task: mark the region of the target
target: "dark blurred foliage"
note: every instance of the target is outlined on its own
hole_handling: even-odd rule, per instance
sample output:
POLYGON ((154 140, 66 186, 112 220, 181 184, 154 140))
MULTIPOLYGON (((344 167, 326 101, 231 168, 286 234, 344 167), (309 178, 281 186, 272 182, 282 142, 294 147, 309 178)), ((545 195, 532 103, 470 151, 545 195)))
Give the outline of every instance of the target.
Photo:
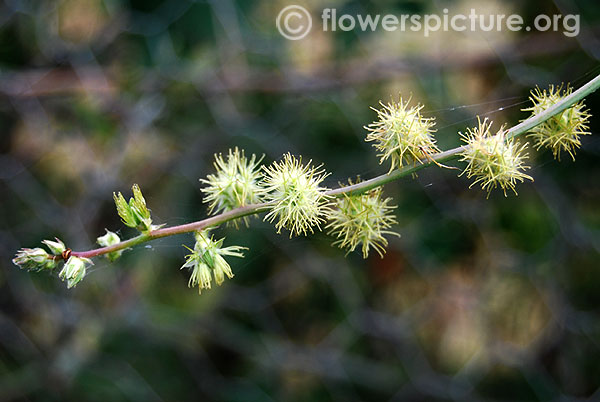
POLYGON ((204 1, 114 0, 59 1, 5 0, 0 9, 0 400, 79 401, 159 400, 292 401, 317 400, 600 400, 600 140, 600 95, 585 100, 595 117, 576 160, 553 161, 550 153, 530 151, 533 182, 519 185, 519 197, 494 193, 488 198, 455 171, 432 168, 385 187, 397 204, 399 239, 392 238, 386 257, 366 259, 333 248, 325 233, 291 240, 257 218, 249 230, 218 229, 229 243, 250 247, 245 259, 231 261, 236 277, 201 295, 186 287, 187 273, 179 270, 191 235, 169 238, 128 251, 114 265, 100 259, 82 283, 70 292, 55 276, 19 271, 10 261, 16 250, 57 235, 74 249, 88 249, 107 227, 126 237, 135 234, 119 222, 111 198, 113 190, 127 192, 133 182, 140 183, 156 221, 172 225, 205 217, 198 179, 211 172, 213 154, 238 145, 271 161, 287 150, 327 165, 330 186, 355 175, 369 177, 383 173, 362 128, 375 117, 369 106, 400 92, 426 105, 427 115, 437 117, 439 143, 445 148, 459 144, 457 132, 475 124, 477 114, 511 125, 524 118, 529 88, 568 81, 577 88, 598 73, 600 12, 597 0, 483 1, 334 1, 208 0, 204 1), (277 34, 274 21, 281 7, 295 3, 307 5, 317 17, 324 6, 352 13, 440 13, 445 6, 456 12, 471 9, 520 13, 530 21, 538 13, 581 13, 582 33, 575 39, 557 33, 439 33, 425 39, 420 33, 313 32, 304 40, 290 43, 277 34))

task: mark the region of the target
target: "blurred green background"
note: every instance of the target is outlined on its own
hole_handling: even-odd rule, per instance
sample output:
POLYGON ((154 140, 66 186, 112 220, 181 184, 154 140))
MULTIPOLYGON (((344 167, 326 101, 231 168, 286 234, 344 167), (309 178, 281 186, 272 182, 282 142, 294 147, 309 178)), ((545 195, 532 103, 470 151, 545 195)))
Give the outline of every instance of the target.
POLYGON ((568 81, 577 88, 600 72, 600 6, 596 0, 478 1, 215 0, 195 1, 126 0, 5 1, 0 5, 0 401, 154 401, 217 400, 221 401, 600 400, 600 140, 600 94, 585 100, 595 117, 575 163, 565 156, 560 164, 547 152, 529 151, 534 182, 518 186, 519 196, 483 193, 454 171, 431 168, 385 187, 397 205, 399 239, 392 238, 385 258, 343 254, 324 233, 291 239, 256 218, 249 230, 218 229, 229 243, 250 247, 245 259, 230 260, 236 277, 201 295, 187 286, 188 273, 179 270, 192 236, 168 238, 128 251, 113 265, 99 258, 84 281, 71 291, 53 275, 22 272, 10 262, 16 250, 56 236, 76 250, 89 249, 106 227, 126 238, 135 234, 120 222, 111 199, 113 190, 128 193, 132 183, 140 183, 157 223, 176 225, 206 216, 198 179, 212 172, 213 154, 238 146, 265 157, 267 164, 289 151, 327 166, 329 187, 356 175, 366 178, 384 173, 362 129, 376 117, 368 107, 401 93, 425 104, 426 116, 437 117, 437 138, 443 149, 459 145, 458 132, 475 124, 477 114, 511 125, 526 117, 529 89, 568 81), (574 39, 554 32, 434 33, 428 39, 418 32, 324 32, 314 29, 303 41, 285 41, 275 29, 276 14, 289 4, 305 5, 318 23, 322 8, 335 6, 339 12, 394 14, 458 13, 474 8, 483 13, 520 13, 528 23, 539 13, 581 14, 581 34, 574 39))

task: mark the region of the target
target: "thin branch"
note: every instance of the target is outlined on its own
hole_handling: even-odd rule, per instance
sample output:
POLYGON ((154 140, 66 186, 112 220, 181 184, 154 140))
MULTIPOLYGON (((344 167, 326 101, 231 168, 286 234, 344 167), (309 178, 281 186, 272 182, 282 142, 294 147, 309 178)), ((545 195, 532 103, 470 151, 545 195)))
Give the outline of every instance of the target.
MULTIPOLYGON (((71 255, 81 257, 90 258, 125 249, 159 238, 196 231, 220 225, 226 222, 246 216, 260 213, 269 209, 270 203, 261 203, 242 207, 199 221, 176 226, 157 229, 111 246, 80 252, 73 251, 71 255)), ((467 146, 463 146, 438 153, 420 161, 412 166, 407 166, 360 183, 329 190, 326 194, 333 197, 340 197, 346 194, 360 194, 413 173, 428 166, 445 162, 455 159, 465 150, 467 146)), ((600 87, 600 74, 592 80, 548 109, 523 121, 519 124, 509 129, 506 136, 507 139, 518 137, 533 128, 574 105, 595 91, 600 87)))

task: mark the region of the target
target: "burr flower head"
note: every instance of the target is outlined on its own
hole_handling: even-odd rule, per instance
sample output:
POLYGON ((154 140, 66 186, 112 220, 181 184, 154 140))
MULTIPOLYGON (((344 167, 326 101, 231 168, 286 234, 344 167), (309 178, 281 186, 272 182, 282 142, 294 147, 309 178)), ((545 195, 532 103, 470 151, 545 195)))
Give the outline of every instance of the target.
POLYGON ((346 195, 336 200, 336 205, 329 213, 328 233, 338 239, 333 244, 352 252, 360 245, 363 257, 367 259, 370 248, 373 248, 382 258, 388 242, 384 235, 400 235, 390 230, 392 225, 397 223, 393 211, 395 207, 390 205, 392 198, 382 198, 382 188, 379 187, 359 195, 346 195))
MULTIPOLYGON (((97 238, 97 242, 100 246, 105 247, 111 246, 120 242, 120 237, 115 233, 106 229, 106 234, 97 238)), ((111 262, 114 261, 120 257, 122 253, 122 250, 118 250, 120 251, 111 252, 105 255, 111 262)))
POLYGON ((371 108, 378 113, 378 120, 365 127, 368 133, 365 141, 374 142, 373 146, 379 151, 380 164, 389 159, 391 163, 390 172, 396 168, 411 164, 428 157, 432 154, 439 152, 433 133, 434 118, 424 118, 421 114, 424 105, 409 106, 410 100, 404 102, 401 97, 398 102, 392 101, 387 104, 380 102, 382 109, 371 108))
MULTIPOLYGON (((209 204, 209 213, 214 214, 229 211, 239 207, 260 202, 260 170, 258 166, 262 159, 257 159, 254 154, 248 159, 244 154, 244 150, 239 151, 237 147, 232 151, 230 148, 226 161, 221 154, 215 156, 215 164, 216 174, 209 174, 206 179, 199 180, 207 187, 200 189, 205 195, 203 201, 209 204)), ((236 228, 239 223, 239 219, 232 222, 236 228)), ((248 217, 243 217, 244 222, 248 227, 248 217)))
MULTIPOLYGON (((589 128, 587 124, 590 115, 583 102, 581 101, 539 125, 531 129, 528 136, 533 139, 536 149, 547 148, 552 150, 554 158, 560 160, 561 151, 567 152, 574 161, 575 157, 575 152, 581 145, 580 136, 585 135, 590 135, 589 128)), ((564 91, 561 87, 550 86, 548 90, 541 90, 537 88, 531 92, 531 99, 533 106, 522 110, 532 112, 532 115, 536 115, 546 110, 572 93, 572 89, 567 87, 564 91)))
POLYGON ((113 193, 113 197, 116 205, 117 211, 123 222, 126 226, 138 229, 143 232, 149 232, 153 227, 150 212, 147 207, 146 202, 138 185, 135 183, 132 187, 133 197, 127 202, 121 192, 117 194, 113 193))
POLYGON ((181 268, 191 268, 191 273, 188 285, 190 287, 198 287, 200 294, 202 289, 210 289, 212 280, 211 273, 218 285, 222 284, 226 277, 233 278, 234 275, 224 256, 231 256, 243 258, 242 250, 246 247, 234 246, 223 247, 224 238, 217 241, 206 231, 196 232, 195 236, 196 242, 193 250, 188 248, 191 253, 186 256, 186 261, 181 268))
POLYGON ((52 270, 57 267, 57 263, 43 248, 22 248, 17 253, 13 259, 12 262, 20 268, 30 271, 40 271, 46 269, 52 270))
POLYGON ((64 281, 67 280, 67 287, 70 288, 75 287, 84 277, 86 273, 86 266, 93 265, 92 261, 90 259, 71 256, 67 261, 63 267, 59 274, 59 278, 64 281))
POLYGON ((490 134, 491 123, 486 118, 482 123, 479 119, 478 128, 468 129, 466 134, 460 133, 463 140, 468 145, 461 154, 461 161, 467 162, 467 166, 461 174, 466 174, 468 178, 474 177, 475 181, 470 185, 480 184, 483 190, 488 191, 488 196, 492 189, 500 186, 506 197, 506 190, 510 189, 516 194, 515 183, 534 179, 522 172, 529 168, 523 164, 528 155, 525 153, 526 145, 520 145, 511 139, 506 139, 506 133, 502 128, 494 135, 490 134))
POLYGON ((311 167, 311 160, 303 166, 301 157, 297 158, 287 153, 280 162, 274 162, 270 167, 264 167, 263 191, 265 200, 273 205, 264 219, 271 222, 278 221, 275 225, 279 234, 282 228, 290 230, 290 236, 302 234, 313 233, 315 226, 320 230, 320 223, 324 222, 324 216, 328 208, 329 197, 325 194, 326 188, 319 186, 327 175, 320 167, 311 167))

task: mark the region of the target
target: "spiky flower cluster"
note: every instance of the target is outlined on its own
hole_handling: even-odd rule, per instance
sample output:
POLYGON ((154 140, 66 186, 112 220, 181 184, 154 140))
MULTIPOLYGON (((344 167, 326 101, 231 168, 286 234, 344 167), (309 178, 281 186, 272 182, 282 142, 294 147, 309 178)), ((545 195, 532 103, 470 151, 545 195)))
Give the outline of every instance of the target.
POLYGON ((388 243, 384 235, 400 235, 389 230, 393 224, 397 223, 393 212, 394 206, 389 205, 392 200, 391 198, 382 198, 382 188, 378 187, 360 195, 346 195, 336 200, 336 207, 328 214, 329 222, 326 228, 329 229, 329 234, 339 239, 332 244, 346 249, 351 252, 361 245, 363 258, 367 258, 371 246, 382 258, 388 243))
POLYGON ((129 227, 135 228, 142 232, 147 232, 153 229, 151 216, 146 204, 145 200, 138 185, 134 184, 132 187, 133 197, 127 202, 121 192, 117 194, 113 193, 113 197, 116 205, 117 211, 124 224, 129 227))
POLYGON ((461 161, 467 162, 467 166, 461 175, 466 173, 468 178, 475 177, 475 181, 471 184, 470 188, 479 183, 483 189, 490 193, 493 188, 500 187, 506 196, 506 190, 510 189, 516 194, 515 185, 517 181, 522 182, 526 179, 534 180, 522 171, 529 168, 523 164, 528 155, 525 153, 526 145, 518 145, 513 139, 506 140, 506 131, 501 128, 494 136, 489 132, 492 124, 486 118, 483 122, 479 120, 477 128, 467 129, 467 134, 459 133, 467 145, 461 154, 461 161))
POLYGON ((241 251, 248 248, 237 246, 222 247, 224 238, 217 241, 206 231, 200 231, 195 233, 195 245, 193 250, 188 248, 191 253, 186 256, 186 261, 181 268, 190 268, 192 270, 188 284, 189 287, 198 287, 200 294, 202 289, 211 289, 212 275, 218 285, 222 284, 226 276, 232 279, 234 275, 230 266, 223 256, 231 256, 243 258, 241 251))
POLYGON ((310 160, 306 165, 302 165, 302 158, 297 158, 289 153, 286 153, 281 161, 275 162, 269 167, 263 167, 265 176, 262 183, 265 201, 272 204, 271 209, 264 219, 270 222, 277 220, 276 227, 278 233, 284 228, 290 231, 290 238, 294 235, 313 233, 313 228, 317 227, 320 231, 320 223, 324 222, 323 216, 327 213, 329 197, 325 194, 326 188, 320 186, 321 182, 328 176, 320 167, 313 167, 310 160))
MULTIPOLYGON (((581 146, 580 136, 585 135, 590 135, 589 128, 587 124, 590 116, 583 102, 578 102, 571 107, 556 115, 539 125, 530 130, 528 136, 534 140, 536 149, 549 148, 552 150, 554 158, 560 160, 561 151, 567 152, 575 161, 575 150, 581 146)), ((531 99, 533 106, 522 110, 532 112, 532 115, 536 115, 546 110, 563 99, 565 97, 571 94, 572 89, 568 87, 564 90, 560 87, 550 86, 548 90, 541 90, 537 88, 531 92, 531 99)))
MULTIPOLYGON (((233 150, 229 150, 226 162, 221 154, 215 156, 215 164, 216 174, 209 174, 206 179, 199 180, 208 186, 200 190, 207 195, 203 199, 204 203, 209 203, 209 213, 214 214, 227 211, 250 204, 260 203, 260 174, 258 166, 262 158, 258 159, 253 154, 250 159, 246 158, 243 150, 239 151, 237 147, 233 150)), ((244 221, 247 227, 249 222, 247 217, 243 217, 244 221)), ((240 220, 234 220, 233 223, 236 228, 240 220)))
POLYGON ((390 172, 396 168, 411 164, 428 157, 432 154, 439 152, 435 139, 432 134, 435 130, 431 129, 435 124, 433 118, 424 118, 421 114, 424 105, 409 107, 410 99, 404 103, 401 97, 397 103, 393 100, 387 104, 380 102, 382 109, 371 108, 377 112, 378 120, 365 127, 369 132, 365 140, 374 142, 373 146, 379 151, 380 164, 389 159, 391 160, 390 172))

